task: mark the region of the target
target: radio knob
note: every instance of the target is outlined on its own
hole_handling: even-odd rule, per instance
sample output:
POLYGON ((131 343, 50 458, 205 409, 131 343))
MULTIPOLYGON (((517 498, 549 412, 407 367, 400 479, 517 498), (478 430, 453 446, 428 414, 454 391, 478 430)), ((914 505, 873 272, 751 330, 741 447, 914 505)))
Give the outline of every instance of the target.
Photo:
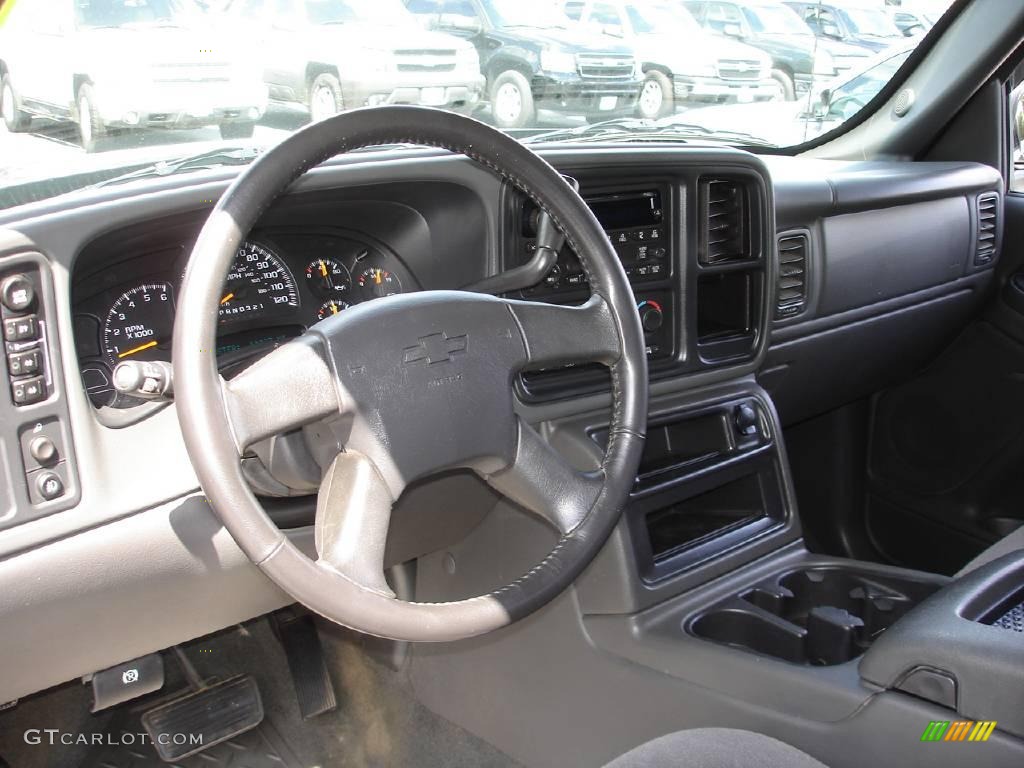
POLYGON ((657 303, 650 301, 643 301, 638 307, 641 323, 645 332, 653 332, 657 330, 662 326, 664 318, 661 307, 657 303))

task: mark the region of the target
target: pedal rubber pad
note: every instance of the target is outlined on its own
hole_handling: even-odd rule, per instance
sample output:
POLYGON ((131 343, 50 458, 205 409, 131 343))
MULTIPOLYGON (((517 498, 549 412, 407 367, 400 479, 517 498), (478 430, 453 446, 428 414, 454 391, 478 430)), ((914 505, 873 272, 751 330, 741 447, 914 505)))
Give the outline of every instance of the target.
POLYGON ((337 704, 335 692, 314 620, 309 614, 281 622, 278 626, 278 632, 292 677, 301 716, 306 719, 337 709, 337 704))
POLYGON ((263 706, 256 682, 251 676, 238 676, 148 710, 142 715, 141 720, 161 759, 167 762, 177 761, 253 729, 260 724, 264 716, 263 706))

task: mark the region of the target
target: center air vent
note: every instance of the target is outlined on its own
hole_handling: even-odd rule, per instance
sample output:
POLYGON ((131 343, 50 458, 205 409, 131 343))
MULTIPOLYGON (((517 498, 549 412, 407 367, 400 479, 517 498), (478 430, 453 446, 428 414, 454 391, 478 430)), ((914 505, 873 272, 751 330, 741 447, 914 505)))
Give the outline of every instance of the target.
POLYGON ((807 261, 809 246, 807 234, 796 233, 780 236, 778 245, 779 263, 776 305, 776 318, 781 319, 792 317, 803 311, 806 302, 807 288, 807 261))
POLYGON ((981 265, 989 263, 994 257, 996 248, 997 222, 999 198, 997 194, 991 193, 978 196, 977 202, 977 238, 974 264, 981 265))
POLYGON ((702 197, 704 205, 699 259, 702 264, 710 265, 752 258, 750 243, 748 194, 745 186, 737 180, 719 179, 701 181, 702 197))

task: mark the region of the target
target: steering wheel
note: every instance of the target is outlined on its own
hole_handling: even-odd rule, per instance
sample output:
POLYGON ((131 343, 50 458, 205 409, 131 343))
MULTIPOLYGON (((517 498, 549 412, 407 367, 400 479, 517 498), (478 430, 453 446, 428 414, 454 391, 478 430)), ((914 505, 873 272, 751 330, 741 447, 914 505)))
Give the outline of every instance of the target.
POLYGON ((174 330, 173 359, 177 412, 186 446, 203 489, 217 515, 252 562, 294 599, 332 621, 372 635, 411 641, 447 641, 474 636, 503 627, 541 607, 570 584, 598 552, 618 520, 637 471, 646 428, 647 378, 645 348, 631 288, 605 234, 581 198, 550 165, 517 141, 477 121, 439 110, 400 106, 355 110, 305 127, 258 158, 228 188, 207 219, 192 251, 179 297, 174 330), (429 291, 388 297, 357 305, 312 326, 305 334, 280 346, 227 382, 219 376, 216 357, 217 307, 225 277, 244 238, 270 204, 306 170, 341 152, 391 142, 439 147, 470 157, 522 191, 551 216, 582 261, 593 295, 581 306, 564 306, 455 291, 429 291), (396 599, 384 577, 384 553, 392 505, 410 482, 452 468, 470 468, 505 496, 547 519, 561 534, 548 557, 514 582, 488 594, 455 602, 419 603, 396 599), (524 368, 594 361, 610 367, 613 400, 607 446, 599 471, 576 470, 515 412, 514 376, 524 368), (256 441, 301 428, 323 472, 315 519, 316 561, 301 552, 267 515, 242 475, 239 458, 256 441))

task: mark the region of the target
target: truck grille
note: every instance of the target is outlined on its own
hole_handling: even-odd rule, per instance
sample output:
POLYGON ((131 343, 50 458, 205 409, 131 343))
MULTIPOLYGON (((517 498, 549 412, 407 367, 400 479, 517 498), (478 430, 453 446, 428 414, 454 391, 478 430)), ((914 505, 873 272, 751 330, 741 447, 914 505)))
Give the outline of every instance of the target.
POLYGON ((581 77, 603 79, 631 79, 634 71, 634 61, 633 56, 613 54, 587 54, 577 56, 577 68, 581 77))
POLYGON ((219 63, 187 63, 169 63, 153 65, 153 80, 157 83, 225 82, 229 82, 231 65, 227 62, 219 63))
POLYGON ((402 72, 449 72, 454 70, 456 65, 455 59, 456 53, 454 49, 402 49, 394 51, 397 63, 397 71, 402 72))
POLYGON ((721 79, 728 80, 756 80, 760 79, 761 73, 761 66, 759 62, 755 60, 720 60, 718 63, 718 74, 721 79))

